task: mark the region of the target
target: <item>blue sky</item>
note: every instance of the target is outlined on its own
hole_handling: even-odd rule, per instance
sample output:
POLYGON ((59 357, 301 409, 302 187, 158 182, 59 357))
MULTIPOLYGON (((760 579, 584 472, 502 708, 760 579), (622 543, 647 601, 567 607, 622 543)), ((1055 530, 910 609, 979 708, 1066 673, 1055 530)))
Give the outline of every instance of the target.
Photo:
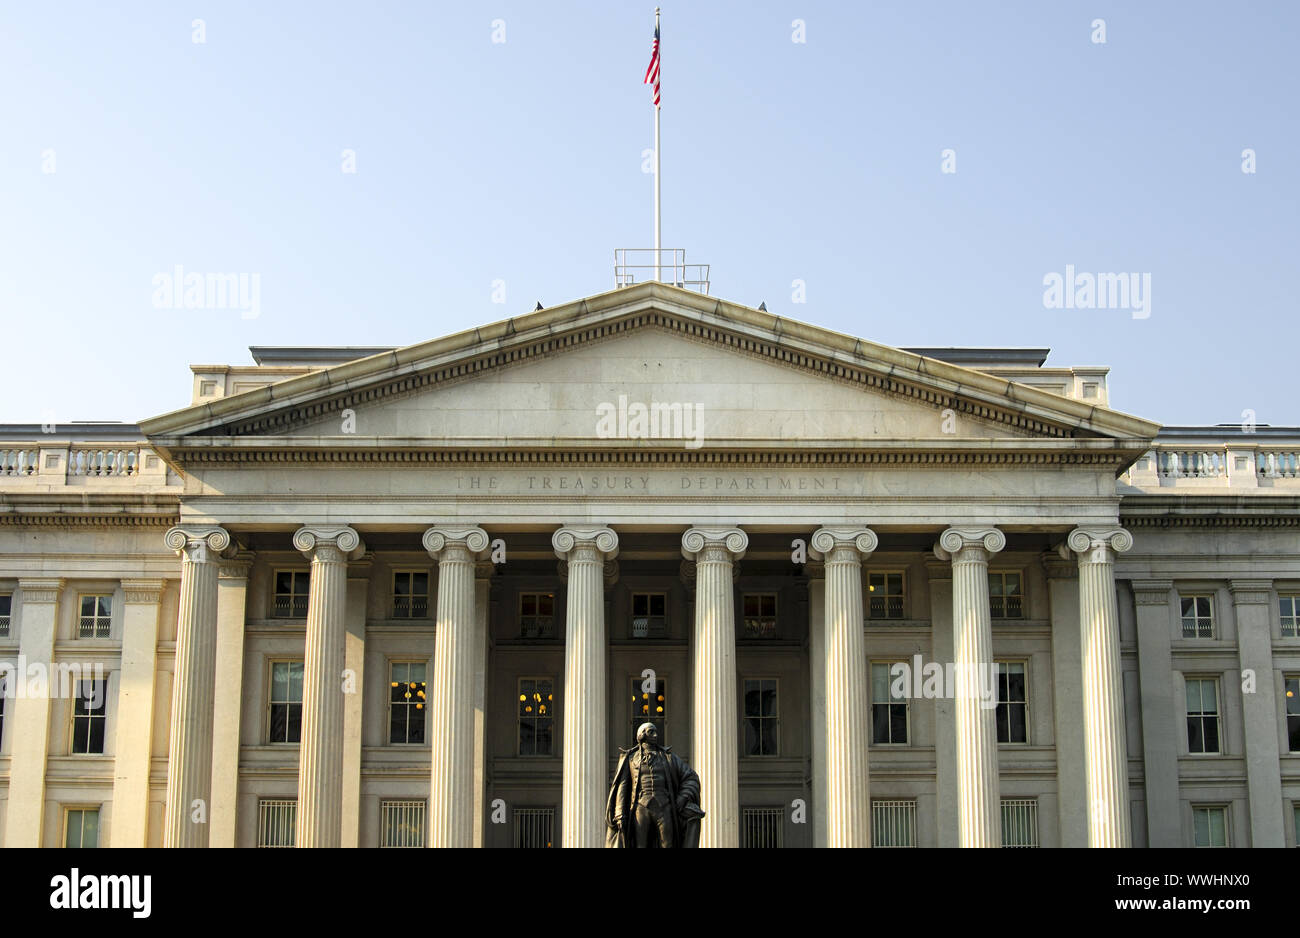
MULTIPOLYGON (((642 172, 642 150, 652 145, 652 114, 641 78, 648 60, 654 3, 228 3, 6 3, 0 15, 0 313, 6 353, 0 373, 0 422, 144 418, 188 403, 190 362, 250 363, 247 345, 407 344, 610 289, 614 248, 651 244, 651 177, 642 172), (260 312, 158 308, 153 277, 181 265, 185 271, 257 273, 260 312), (354 151, 356 173, 343 173, 343 150, 354 151), (493 302, 493 280, 505 281, 505 303, 493 302)), ((666 2, 663 25, 663 243, 712 266, 713 294, 891 345, 1050 345, 1050 364, 1111 365, 1111 406, 1169 424, 1236 422, 1251 408, 1260 423, 1300 425, 1297 306, 1299 4, 1288 2, 666 2), (1074 270, 1151 274, 1149 318, 1121 309, 1045 309, 1043 278, 1074 270), (943 150, 955 150, 956 173, 941 173, 943 150), (1255 150, 1256 173, 1242 173, 1244 149, 1255 150), (792 281, 804 281, 806 302, 793 302, 792 281), (1095 19, 1105 20, 1105 44, 1094 42, 1095 19)))

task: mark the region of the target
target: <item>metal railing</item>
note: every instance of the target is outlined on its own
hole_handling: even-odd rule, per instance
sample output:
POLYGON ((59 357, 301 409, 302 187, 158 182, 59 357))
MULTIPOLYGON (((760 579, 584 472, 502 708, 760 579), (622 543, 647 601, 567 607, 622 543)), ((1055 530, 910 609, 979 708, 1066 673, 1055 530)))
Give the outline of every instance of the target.
POLYGON ((615 287, 622 288, 643 282, 658 281, 672 284, 682 288, 708 294, 710 287, 710 264, 687 264, 684 249, 624 249, 615 249, 615 287))

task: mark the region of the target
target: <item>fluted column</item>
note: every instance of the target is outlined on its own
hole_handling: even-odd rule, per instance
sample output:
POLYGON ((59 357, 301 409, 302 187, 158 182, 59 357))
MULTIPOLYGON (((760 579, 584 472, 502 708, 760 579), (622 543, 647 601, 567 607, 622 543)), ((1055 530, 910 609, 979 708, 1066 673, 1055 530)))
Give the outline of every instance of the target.
POLYGON ((819 528, 809 541, 814 555, 824 559, 825 590, 821 648, 825 663, 827 847, 867 847, 871 846, 868 751, 869 741, 869 677, 866 657, 861 562, 875 550, 879 540, 872 530, 864 528, 819 528))
POLYGON ((182 556, 179 611, 171 704, 171 719, 166 802, 163 835, 163 847, 206 847, 209 842, 210 792, 215 683, 218 555, 230 545, 230 536, 223 528, 211 526, 178 526, 167 531, 164 543, 182 556))
POLYGON ((701 785, 701 806, 706 815, 700 825, 700 847, 739 847, 738 734, 735 617, 733 587, 733 564, 745 555, 749 536, 738 528, 691 528, 682 536, 682 554, 696 563, 696 588, 693 648, 692 766, 698 773, 701 785))
POLYGON ((296 835, 296 847, 340 847, 342 826, 342 786, 344 713, 343 680, 346 626, 347 555, 362 548, 359 535, 351 527, 308 527, 300 528, 293 537, 294 546, 311 560, 311 565, 303 677, 303 697, 296 835))
POLYGON ((555 532, 551 541, 556 554, 567 563, 565 678, 563 699, 563 765, 561 842, 564 847, 604 847, 606 835, 605 809, 608 786, 606 704, 606 626, 604 614, 605 565, 618 555, 618 535, 608 527, 588 526, 565 526, 555 532))
POLYGON ((1121 680, 1118 617, 1113 568, 1115 552, 1127 551, 1133 545, 1130 533, 1120 528, 1098 529, 1078 528, 1070 533, 1067 546, 1078 555, 1085 769, 1088 804, 1088 846, 1093 847, 1131 847, 1131 826, 1128 799, 1127 760, 1123 691, 1121 680))
POLYGON ((996 725, 996 684, 993 673, 992 637, 987 575, 989 557, 1005 547, 1005 535, 997 528, 949 528, 940 535, 937 556, 951 558, 953 573, 953 642, 957 751, 959 842, 960 847, 997 847, 1001 845, 1001 822, 996 725))
POLYGON ((474 826, 474 703, 476 559, 489 546, 488 534, 478 527, 433 527, 424 532, 423 546, 439 562, 434 667, 430 697, 431 780, 427 845, 431 847, 472 847, 474 826))

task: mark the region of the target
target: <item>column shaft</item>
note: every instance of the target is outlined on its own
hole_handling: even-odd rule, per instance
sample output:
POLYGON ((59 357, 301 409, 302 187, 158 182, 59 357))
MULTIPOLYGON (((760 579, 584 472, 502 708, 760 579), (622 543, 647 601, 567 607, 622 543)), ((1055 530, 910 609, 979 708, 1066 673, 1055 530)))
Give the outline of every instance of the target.
POLYGON ((124 608, 122 632, 122 651, 115 746, 115 771, 110 845, 116 847, 147 847, 149 788, 152 749, 159 606, 164 580, 123 580, 124 608))

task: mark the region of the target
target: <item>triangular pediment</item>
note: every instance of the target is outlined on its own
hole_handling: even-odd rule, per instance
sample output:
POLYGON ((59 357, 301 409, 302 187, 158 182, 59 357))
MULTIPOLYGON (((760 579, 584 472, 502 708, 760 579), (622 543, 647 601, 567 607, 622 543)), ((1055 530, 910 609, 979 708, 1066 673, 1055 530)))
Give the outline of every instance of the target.
POLYGON ((141 422, 142 429, 161 450, 184 463, 184 452, 212 449, 359 447, 590 448, 677 446, 694 437, 694 448, 738 449, 791 446, 866 449, 918 445, 937 452, 976 447, 1075 447, 1142 452, 1159 427, 1152 423, 972 370, 652 282, 352 362, 141 422))

